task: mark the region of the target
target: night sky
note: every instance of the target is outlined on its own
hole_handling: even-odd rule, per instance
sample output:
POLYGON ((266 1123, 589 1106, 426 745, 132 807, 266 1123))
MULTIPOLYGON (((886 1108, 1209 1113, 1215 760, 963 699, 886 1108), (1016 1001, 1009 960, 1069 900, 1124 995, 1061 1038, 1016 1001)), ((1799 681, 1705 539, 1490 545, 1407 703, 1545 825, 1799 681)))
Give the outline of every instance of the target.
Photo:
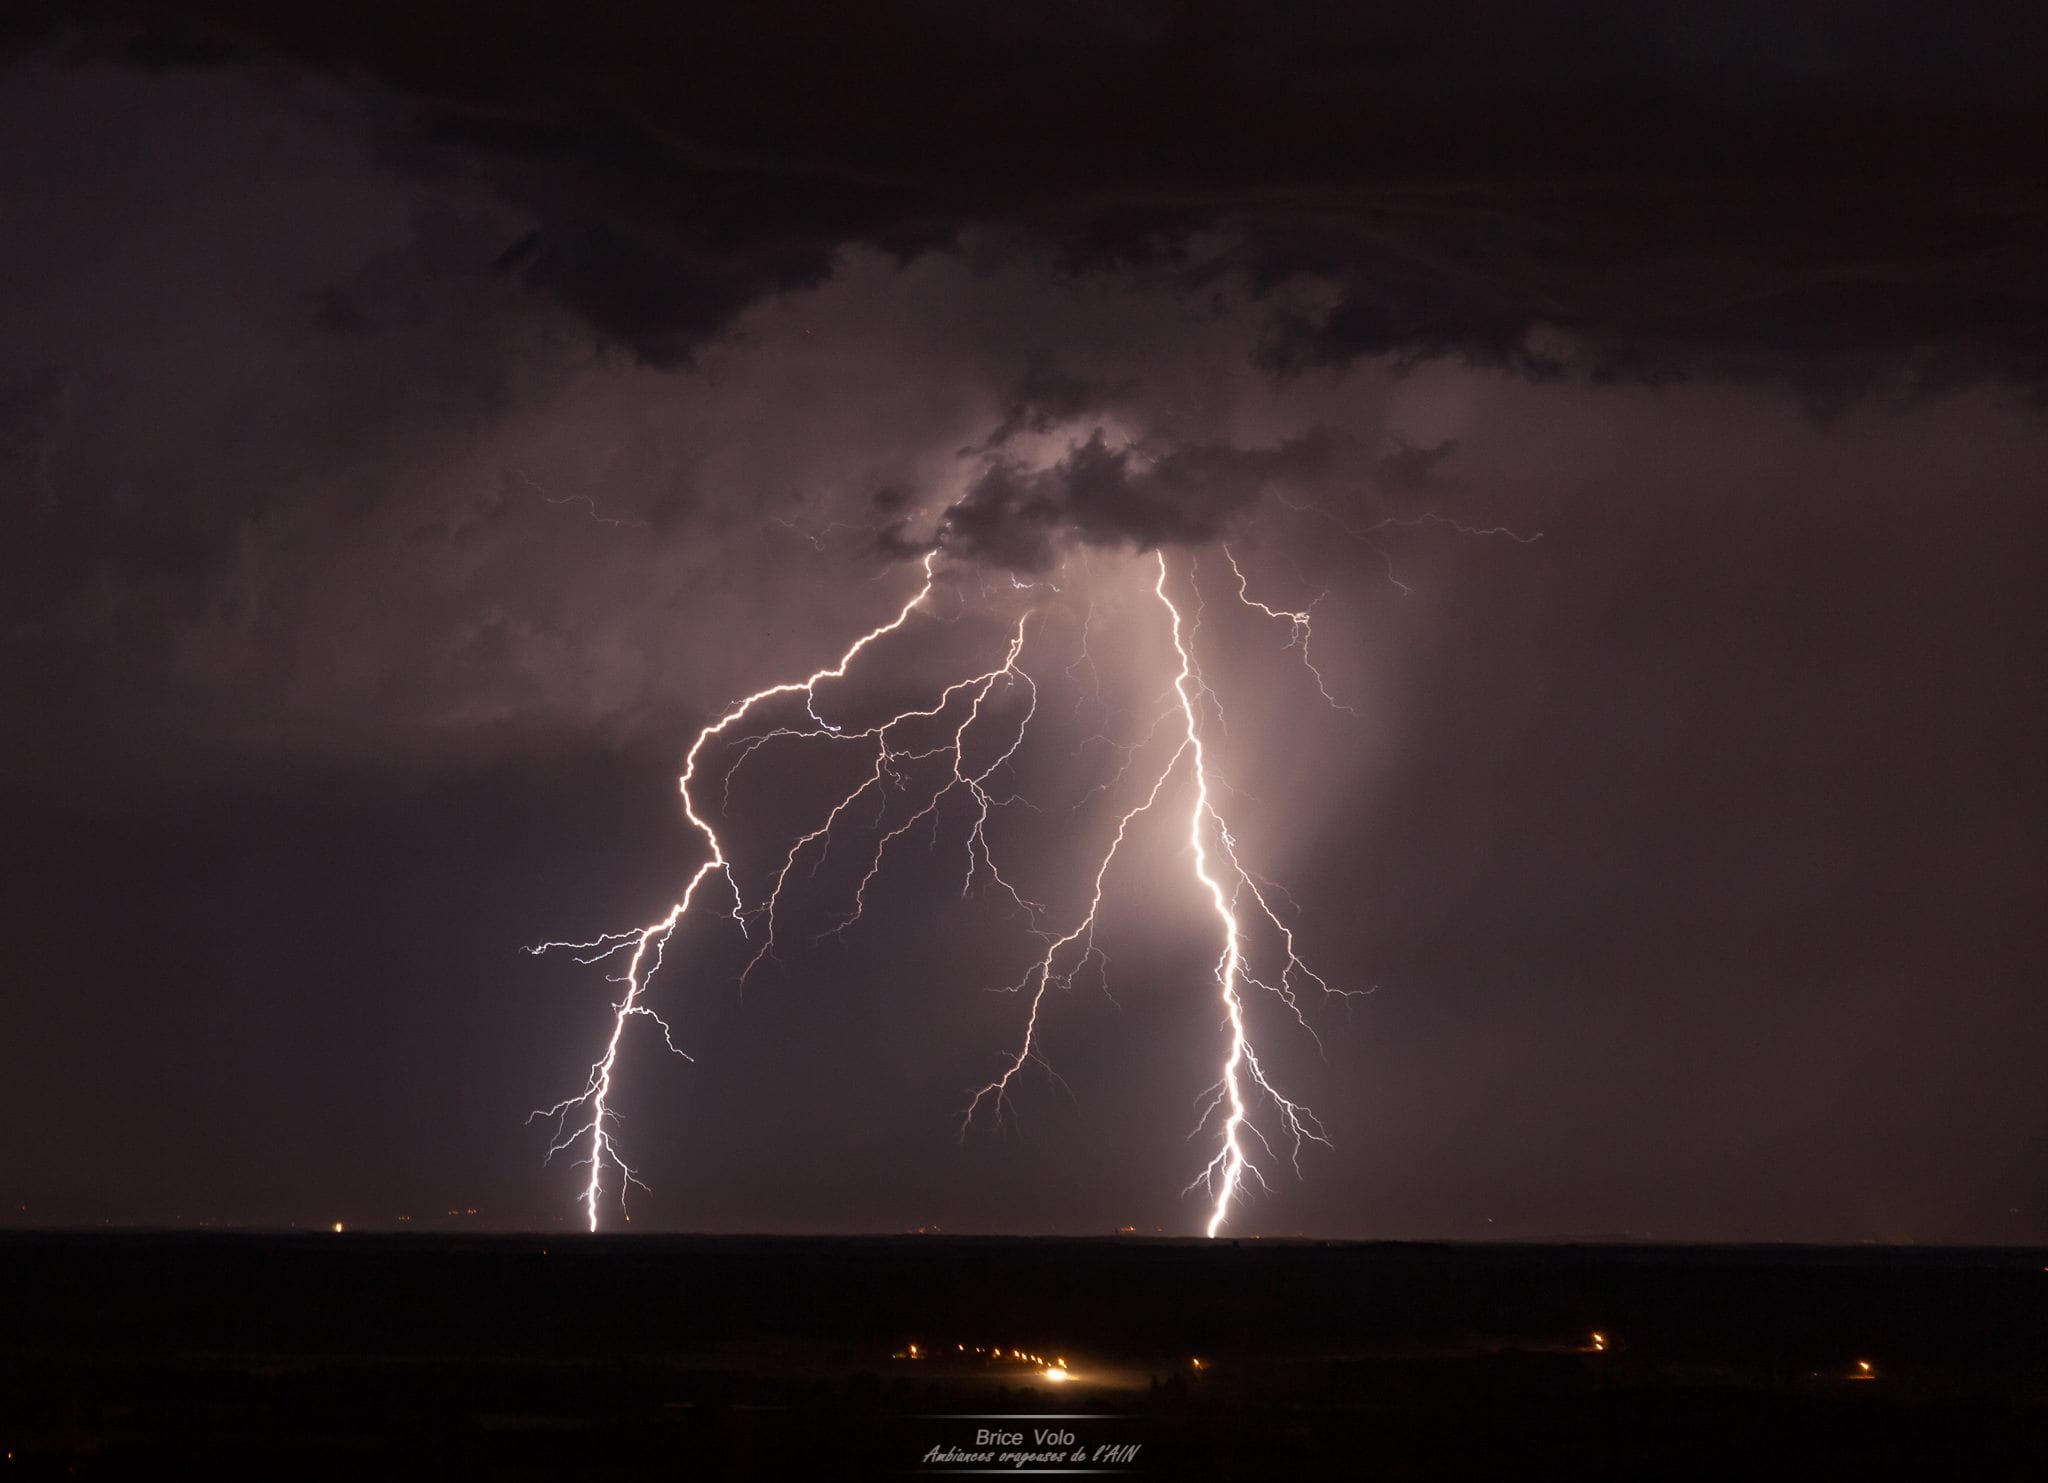
MULTIPOLYGON (((1220 708, 1204 724, 1246 862, 1291 889, 1303 956, 1351 998, 1305 1003, 1322 1048, 1259 1002, 1261 1051, 1331 1134, 1238 1210, 1232 1234, 2048 1242, 2048 879, 2041 864, 2048 355, 2047 25, 1902 4, 1288 6, 1124 4, 298 6, 216 1, 16 7, 0 24, 0 983, 0 1221, 575 1227, 581 1178, 527 1114, 578 1090, 609 1029, 607 971, 519 949, 655 921, 703 857, 675 786, 690 738, 740 695, 827 665, 938 571, 931 607, 829 692, 835 720, 866 726, 996 662, 1021 614, 1041 703, 989 831, 1003 868, 1064 927, 1129 795, 1114 745, 1144 739, 1173 670, 1150 573, 1163 552, 1220 708), (1237 605, 1225 543, 1264 602, 1313 609, 1315 680, 1279 623, 1237 605)), ((865 815, 797 885, 780 961, 735 982, 752 948, 718 906, 686 924, 650 992, 691 1063, 636 1021, 621 1057, 618 1137, 641 1174, 633 1230, 1198 1232, 1198 1101, 1219 1060, 1215 924, 1190 886, 1183 812, 1152 821, 1111 873, 1099 974, 1057 991, 1006 1128, 957 1135, 964 1101, 1015 1045, 1033 940, 996 890, 960 895, 966 813, 906 841, 844 937, 820 941, 861 871, 865 815)), ((746 762, 722 834, 750 896, 863 765, 843 750, 786 743, 746 762)))

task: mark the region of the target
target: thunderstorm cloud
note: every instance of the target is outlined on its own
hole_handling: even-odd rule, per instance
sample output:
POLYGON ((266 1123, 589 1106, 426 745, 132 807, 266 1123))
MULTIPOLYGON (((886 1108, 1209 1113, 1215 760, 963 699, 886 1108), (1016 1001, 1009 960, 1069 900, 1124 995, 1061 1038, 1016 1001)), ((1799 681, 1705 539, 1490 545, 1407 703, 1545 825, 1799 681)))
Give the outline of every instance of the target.
POLYGON ((508 10, 475 39, 471 8, 451 0, 368 14, 211 1, 30 7, 13 36, 160 67, 291 69, 358 88, 349 116, 385 159, 419 179, 480 181, 524 219, 492 252, 492 272, 579 315, 601 337, 656 365, 688 364, 762 299, 825 284, 849 245, 896 257, 961 251, 983 265, 1041 249, 1071 274, 1110 273, 1259 301, 1265 323, 1255 360, 1274 374, 1446 356, 1531 377, 1767 379, 1793 383, 1814 410, 1833 411, 1870 390, 1905 398, 1984 378, 2038 390, 2048 375, 2048 312, 2038 292, 2048 206, 2003 167, 2028 155, 2048 37, 2038 17, 2007 25, 1889 5, 1862 25, 1824 23, 1751 0, 1661 30, 1601 2, 1538 10, 1494 0, 1447 7, 1294 6, 1284 30, 1253 4, 964 7, 927 3, 836 10, 769 4, 734 13, 599 5, 565 36, 547 11, 508 10))
MULTIPOLYGON (((53 1222, 211 1212, 281 1224, 346 1193, 374 1209, 480 1207, 533 1225, 559 1213, 510 1121, 587 1066, 591 984, 541 978, 513 945, 660 910, 696 847, 675 814, 680 749, 737 695, 816 668, 899 604, 935 551, 931 610, 825 697, 848 716, 1003 650, 989 604, 1035 605, 1024 655, 1047 718, 997 830, 1100 833, 1103 792, 1162 687, 1150 552, 1206 603, 1199 640, 1218 767, 1245 845, 1298 895, 1304 940, 1362 998, 1299 1068, 1344 1150, 1330 1173, 1274 1193, 1268 1229, 1387 1235, 2045 1240, 2041 838, 2048 709, 2024 635, 2041 630, 2048 326, 2043 15, 1907 5, 1394 3, 650 4, 307 6, 240 0, 33 0, 0 13, 0 744, 10 856, 0 1067, 14 1139, 0 1181, 53 1222), (1324 704, 1290 621, 1236 606, 1224 539, 1271 613, 1313 609, 1324 704)), ((1209 1040, 1172 842, 1125 862, 1142 908, 1109 924, 1118 1002, 1079 985, 1050 1052, 1075 1090, 998 1150, 964 1160, 951 1139, 962 1044, 1006 1045, 1011 997, 953 991, 1018 925, 942 878, 878 887, 876 936, 826 944, 739 1006, 709 946, 676 1031, 721 1047, 678 1077, 639 1076, 652 1223, 746 1230, 999 1227, 1032 1188, 1045 1230, 1176 1223, 1173 1200, 1137 1201, 1202 1086, 1174 1080, 1209 1040)), ((771 773, 767 747, 734 791, 737 818, 838 782, 836 757, 771 773)), ((1052 894, 1064 853, 1021 849, 1017 878, 1052 894)))
POLYGON ((1054 565, 1069 538, 1093 546, 1128 546, 1144 552, 1166 545, 1197 545, 1214 541, 1271 486, 1320 473, 1330 466, 1340 439, 1326 429, 1316 429, 1269 449, 1244 449, 1223 445, 1183 445, 1153 456, 1130 446, 1113 448, 1100 428, 1049 467, 1028 470, 998 457, 942 516, 938 545, 948 553, 1015 570, 1037 572, 1054 565))

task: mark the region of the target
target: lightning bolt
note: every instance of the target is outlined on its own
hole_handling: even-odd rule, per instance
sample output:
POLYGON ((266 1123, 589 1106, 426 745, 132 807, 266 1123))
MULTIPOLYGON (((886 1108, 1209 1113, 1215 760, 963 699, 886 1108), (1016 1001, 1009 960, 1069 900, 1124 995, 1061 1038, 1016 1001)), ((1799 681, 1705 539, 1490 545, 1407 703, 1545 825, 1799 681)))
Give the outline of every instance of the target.
POLYGON ((783 696, 802 694, 807 713, 829 730, 816 711, 816 688, 828 680, 843 680, 856 658, 872 644, 902 628, 933 590, 935 552, 924 557, 922 585, 891 619, 857 638, 832 666, 817 670, 803 680, 770 685, 743 698, 699 732, 687 754, 678 785, 685 818, 703 836, 709 855, 689 878, 678 900, 657 922, 583 943, 547 942, 527 949, 535 955, 562 949, 584 953, 577 962, 598 962, 630 947, 622 998, 615 1004, 612 1031, 582 1091, 532 1115, 555 1119, 558 1136, 548 1152, 550 1157, 587 1138, 587 1154, 576 1164, 590 1168, 582 1201, 591 1231, 597 1230, 603 1173, 608 1164, 618 1168, 623 1186, 641 1183, 619 1152, 611 1128, 617 1117, 610 1105, 617 1059, 627 1023, 636 1016, 656 1019, 671 1050, 677 1050, 666 1023, 641 1002, 649 979, 659 969, 666 945, 693 904, 700 887, 714 874, 723 874, 734 893, 733 918, 745 928, 745 906, 718 833, 700 813, 691 789, 705 748, 765 702, 783 696), (570 1130, 565 1124, 580 1110, 587 1120, 570 1130))
MULTIPOLYGON (((1081 969, 1103 957, 1094 942, 1110 869, 1136 821, 1157 806, 1171 778, 1186 764, 1193 780, 1186 828, 1193 878, 1216 915, 1221 945, 1213 970, 1228 1036, 1224 1059, 1195 1131, 1199 1133, 1222 1112, 1218 1150, 1186 1189, 1205 1188, 1212 1200, 1206 1235, 1217 1235, 1249 1178, 1266 1182, 1247 1150, 1252 1138, 1270 1152, 1273 1146, 1252 1120, 1252 1100, 1261 1096, 1275 1108, 1291 1140, 1295 1168, 1304 1142, 1330 1143, 1313 1111, 1282 1094, 1269 1078, 1249 1035, 1243 987, 1261 988, 1281 999, 1306 1028, 1295 985, 1303 979, 1328 994, 1348 996, 1359 991, 1333 989, 1296 955, 1294 934, 1273 909, 1258 880, 1240 861, 1236 840, 1214 802, 1212 772, 1196 700, 1198 694, 1215 699, 1199 672, 1183 615, 1167 589, 1168 571, 1164 553, 1156 553, 1154 594, 1166 613, 1178 667, 1171 684, 1181 725, 1181 736, 1142 800, 1122 815, 1092 877, 1090 899, 1075 926, 1049 941, 1041 957, 1010 990, 1031 991, 1020 1045, 996 1077, 975 1091, 961 1118, 963 1138, 985 1105, 1000 1126, 1011 1086, 1029 1063, 1046 1064, 1038 1045, 1040 1019, 1051 988, 1070 988, 1081 969), (1277 984, 1256 977, 1247 958, 1242 902, 1248 893, 1258 916, 1280 936, 1282 969, 1277 984)), ((1291 620, 1306 663, 1309 614, 1276 612, 1246 598, 1246 604, 1291 620)), ((1232 558, 1242 597, 1245 579, 1232 558)))
MULTIPOLYGON (((1170 615, 1173 644, 1181 664, 1173 686, 1180 701, 1195 781, 1195 797, 1189 812, 1188 831, 1194 874, 1212 902, 1224 943, 1214 970, 1230 1038, 1221 1075, 1197 1131, 1220 1109, 1225 1111, 1219 1149, 1189 1188, 1205 1185, 1213 1199, 1206 1234, 1213 1239, 1226 1220, 1248 1174, 1265 1182, 1246 1152, 1245 1135, 1265 1138, 1250 1120, 1246 1079, 1273 1101, 1293 1138, 1296 1167, 1304 1138, 1328 1145, 1326 1133, 1311 1111, 1281 1094, 1268 1079, 1249 1037, 1240 983, 1255 982, 1244 956, 1243 935, 1235 901, 1213 871, 1205 837, 1212 827, 1241 889, 1248 888, 1265 916, 1284 933, 1286 962, 1282 980, 1301 967, 1294 953, 1292 933, 1281 925, 1238 860, 1230 831, 1212 801, 1209 767, 1194 704, 1195 670, 1191 648, 1183 639, 1181 614, 1166 591, 1167 567, 1161 553, 1155 592, 1170 615)), ((1306 658, 1307 614, 1293 616, 1306 658)))
POLYGON ((1340 702, 1333 696, 1324 677, 1311 658, 1309 648, 1312 635, 1311 613, 1327 594, 1319 594, 1309 605, 1308 609, 1297 611, 1274 608, 1249 595, 1247 578, 1227 545, 1222 551, 1237 581, 1239 601, 1245 606, 1272 618, 1288 622, 1292 631, 1288 646, 1300 648, 1303 665, 1314 678, 1322 696, 1332 707, 1356 715, 1356 709, 1340 702))
MULTIPOLYGON (((1428 527, 1441 528, 1469 538, 1504 537, 1517 545, 1531 545, 1543 539, 1542 532, 1522 533, 1505 526, 1479 526, 1455 520, 1432 511, 1406 517, 1389 516, 1365 526, 1355 525, 1320 507, 1295 501, 1276 491, 1271 497, 1281 506, 1297 514, 1314 516, 1328 523, 1350 538, 1361 542, 1382 560, 1388 582, 1405 597, 1414 591, 1396 575, 1392 552, 1372 537, 1391 529, 1418 530, 1428 527)), ((1292 617, 1283 612, 1273 616, 1292 617)))
MULTIPOLYGON (((526 951, 571 953, 583 965, 624 959, 608 1036, 580 1091, 530 1115, 554 1124, 549 1156, 577 1149, 576 1167, 588 1170, 580 1201, 590 1229, 598 1228, 607 1177, 616 1170, 621 1209, 631 1185, 646 1188, 619 1148, 614 1097, 620 1052, 629 1023, 643 1017, 658 1026, 668 1050, 687 1058, 667 1023, 646 1000, 675 935, 715 875, 732 893, 728 915, 755 945, 740 980, 777 955, 779 918, 792 877, 807 861, 814 877, 839 834, 864 817, 873 842, 846 909, 821 936, 840 934, 857 921, 894 845, 922 825, 936 838, 949 799, 965 799, 963 896, 984 880, 1006 896, 1039 944, 1038 956, 1004 991, 1025 997, 1021 1039, 996 1076, 974 1092, 960 1119, 963 1140, 982 1116, 1001 1128, 1017 1079, 1034 1063, 1056 1078, 1039 1045, 1049 998, 1093 965, 1107 988, 1107 957, 1096 941, 1114 867, 1140 821, 1184 798, 1189 882, 1215 915, 1218 946, 1212 972, 1223 1042, 1218 1070, 1190 1139, 1214 1128, 1216 1149, 1184 1191, 1208 1193, 1207 1235, 1217 1235, 1252 1184, 1267 1185, 1253 1152, 1276 1153, 1259 1119, 1278 1129, 1297 1173, 1304 1144, 1330 1142, 1314 1113, 1278 1090, 1253 1041, 1249 1000, 1258 993, 1275 998, 1313 1039, 1302 994, 1348 997, 1357 991, 1335 989, 1298 956, 1294 930, 1273 903, 1293 898, 1247 865, 1217 796, 1243 796, 1214 766, 1205 728, 1225 724, 1221 701, 1203 677, 1195 648, 1203 611, 1198 565, 1186 574, 1195 605, 1188 617, 1171 591, 1167 557, 1156 552, 1152 585, 1176 663, 1148 732, 1127 744, 1096 736, 1123 756, 1118 774, 1088 792, 1119 790, 1142 756, 1152 771, 1139 800, 1124 810, 1089 873, 1087 904, 1064 932, 1043 926, 1050 908, 1026 895, 999 865, 989 829, 997 810, 1036 806, 994 781, 1022 749, 1041 700, 1037 682, 1022 664, 1034 612, 1018 617, 999 661, 942 687, 929 702, 859 728, 828 719, 820 689, 845 678, 865 651, 904 628, 934 592, 936 551, 923 557, 923 582, 889 619, 854 639, 832 664, 803 678, 767 686, 736 702, 696 733, 678 781, 683 813, 705 853, 668 910, 651 923, 580 942, 545 942, 526 951), (697 789, 708 780, 728 806, 735 776, 766 749, 785 742, 870 749, 865 775, 789 844, 751 905, 697 789), (777 700, 802 703, 793 720, 748 731, 745 724, 777 700), (727 758, 721 773, 711 760, 714 748, 727 758)), ((1343 710, 1309 656, 1313 611, 1276 608, 1251 596, 1245 572, 1226 548, 1242 606, 1289 625, 1289 640, 1326 701, 1343 710)), ((1068 678, 1085 668, 1102 707, 1090 640, 1095 618, 1091 602, 1068 678)), ((1037 589, 1011 577, 1012 593, 1037 589)))
POLYGON ((586 494, 569 495, 560 497, 551 496, 535 481, 522 471, 507 469, 506 475, 517 480, 542 498, 544 503, 555 507, 582 505, 594 523, 608 527, 624 529, 651 529, 651 523, 645 520, 617 518, 603 515, 592 497, 586 494))

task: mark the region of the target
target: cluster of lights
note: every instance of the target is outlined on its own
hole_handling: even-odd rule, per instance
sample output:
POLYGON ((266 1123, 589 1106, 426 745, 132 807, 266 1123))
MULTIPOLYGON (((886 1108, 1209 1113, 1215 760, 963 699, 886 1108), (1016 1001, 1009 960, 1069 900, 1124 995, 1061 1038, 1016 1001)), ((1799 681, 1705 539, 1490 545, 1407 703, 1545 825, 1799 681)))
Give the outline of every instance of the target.
MULTIPOLYGON (((1047 1356, 1017 1347, 969 1345, 957 1342, 953 1347, 954 1355, 961 1358, 976 1357, 986 1360, 1001 1361, 1039 1370, 1047 1381, 1064 1382, 1074 1378, 1065 1356, 1047 1356)), ((1875 1381, 1878 1377, 1874 1362, 1868 1359, 1856 1359, 1846 1378, 1857 1381, 1875 1381)), ((1584 1353, 1607 1354, 1614 1344, 1611 1336, 1603 1331, 1591 1331, 1584 1353)), ((929 1352, 917 1343, 910 1343, 891 1357, 899 1360, 922 1361, 931 1358, 929 1352)), ((1198 1355, 1189 1357, 1189 1369, 1195 1373, 1206 1373, 1212 1368, 1211 1361, 1198 1355)))
MULTIPOLYGON (((1063 1382, 1073 1378, 1065 1356, 1047 1356, 1015 1347, 1006 1349, 1002 1346, 968 1346, 963 1343, 956 1343, 953 1350, 958 1357, 975 1356, 990 1360, 1005 1361, 1023 1366, 1039 1368, 1044 1379, 1063 1382)), ((914 1341, 891 1357, 900 1360, 920 1361, 930 1358, 929 1352, 914 1341)))
MULTIPOLYGON (((1855 1360, 1846 1377, 1852 1381, 1873 1381, 1878 1378, 1878 1366, 1871 1360, 1855 1360)), ((1612 1339, 1596 1329, 1586 1337, 1589 1342, 1585 1348, 1586 1354, 1606 1354, 1612 1347, 1612 1339)), ((1196 1368, 1203 1368, 1197 1361, 1196 1368)))
MULTIPOLYGON (((1875 1381, 1878 1377, 1874 1362, 1868 1359, 1856 1359, 1844 1377, 1853 1381, 1875 1381)), ((1584 1352, 1595 1354, 1603 1354, 1610 1351, 1612 1344, 1610 1336, 1603 1331, 1592 1331, 1589 1336, 1589 1342, 1584 1352)), ((1195 1368, 1202 1368, 1198 1360, 1195 1368)))

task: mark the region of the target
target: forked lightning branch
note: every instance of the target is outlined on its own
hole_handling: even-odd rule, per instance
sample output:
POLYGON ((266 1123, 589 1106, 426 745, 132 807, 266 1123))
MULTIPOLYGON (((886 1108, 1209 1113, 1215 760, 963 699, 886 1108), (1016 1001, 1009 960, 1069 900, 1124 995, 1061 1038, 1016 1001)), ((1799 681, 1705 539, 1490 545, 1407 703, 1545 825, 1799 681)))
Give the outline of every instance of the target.
MULTIPOLYGON (((1189 986, 1211 998, 1219 1035, 1215 1076, 1191 1136, 1208 1138, 1211 1150, 1186 1186, 1207 1199, 1206 1234, 1216 1236, 1275 1158, 1298 1166, 1304 1144, 1329 1142, 1313 1111, 1277 1087, 1252 1037, 1246 1000, 1253 994, 1271 995, 1308 1034, 1303 997, 1344 995, 1305 964, 1272 898, 1283 893, 1247 863, 1224 810, 1206 731, 1223 703, 1205 679, 1177 585, 1198 596, 1195 562, 1182 571, 1155 551, 1149 597, 1173 656, 1158 688, 1165 705, 1147 736, 1124 747, 1127 776, 1149 743, 1160 759, 1139 774, 1132 797, 1095 851, 1065 872, 1087 884, 1087 902, 1070 922, 1052 922, 1048 907, 1026 897, 995 856, 988 827, 994 811, 1016 801, 993 781, 1026 748, 1040 693, 1025 663, 1036 629, 1027 608, 987 666, 938 688, 928 704, 854 730, 834 721, 835 699, 860 665, 932 608, 938 553, 924 556, 920 584, 891 617, 854 639, 827 668, 746 695, 702 729, 689 748, 679 782, 683 815, 703 841, 704 857, 667 911, 650 923, 579 942, 546 942, 527 951, 573 953, 580 964, 624 964, 602 1048, 581 1090, 534 1114, 556 1129, 549 1156, 571 1152, 584 1177, 580 1202, 590 1229, 597 1230, 612 1179, 622 1213, 628 1186, 642 1183, 618 1144, 616 1105, 621 1047, 633 1023, 645 1019, 672 1052, 686 1055, 649 995, 691 911, 715 911, 755 944, 741 978, 775 955, 784 891, 794 870, 819 858, 838 836, 865 833, 865 866, 842 911, 812 935, 842 931, 861 916, 869 890, 906 838, 922 826, 935 837, 948 798, 967 799, 969 822, 960 840, 963 894, 986 882, 1027 915, 1041 950, 1010 985, 1022 1007, 1019 1035, 999 1074, 971 1092, 960 1116, 963 1139, 979 1124, 998 1128, 1020 1080, 1044 1065, 1040 1036, 1052 989, 1071 987, 1081 969, 1104 962, 1095 937, 1119 882, 1119 859, 1138 830, 1156 827, 1181 834, 1189 888, 1214 920, 1211 982, 1189 986), (767 883, 755 901, 744 894, 730 851, 765 843, 727 839, 715 825, 740 773, 792 742, 816 748, 866 747, 873 760, 863 779, 799 834, 766 845, 767 883), (877 822, 894 803, 903 817, 885 829, 877 822)), ((1336 704, 1308 656, 1310 613, 1273 608, 1251 596, 1244 572, 1227 550, 1237 602, 1283 624, 1324 698, 1336 704)))

